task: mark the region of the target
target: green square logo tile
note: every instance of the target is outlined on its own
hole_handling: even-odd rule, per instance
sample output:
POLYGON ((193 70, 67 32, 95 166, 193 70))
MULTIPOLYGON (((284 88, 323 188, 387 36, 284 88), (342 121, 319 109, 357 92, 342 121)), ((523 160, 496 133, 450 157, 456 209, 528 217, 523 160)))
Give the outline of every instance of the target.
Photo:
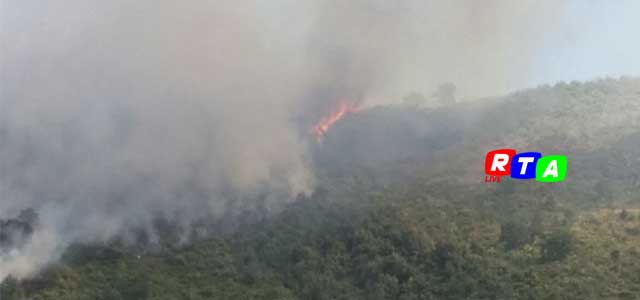
POLYGON ((548 156, 544 156, 537 161, 536 170, 536 180, 540 182, 558 182, 564 180, 566 175, 567 167, 567 160, 566 156, 560 155, 550 155, 548 156))

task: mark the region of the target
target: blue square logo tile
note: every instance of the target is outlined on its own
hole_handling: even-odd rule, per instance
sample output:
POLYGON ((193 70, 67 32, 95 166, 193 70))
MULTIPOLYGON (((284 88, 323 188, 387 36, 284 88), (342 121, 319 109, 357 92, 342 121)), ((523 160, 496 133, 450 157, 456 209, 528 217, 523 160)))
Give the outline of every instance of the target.
POLYGON ((511 177, 517 179, 531 179, 536 178, 536 164, 538 160, 542 157, 542 154, 538 152, 525 152, 523 153, 519 153, 514 156, 511 165, 511 177))

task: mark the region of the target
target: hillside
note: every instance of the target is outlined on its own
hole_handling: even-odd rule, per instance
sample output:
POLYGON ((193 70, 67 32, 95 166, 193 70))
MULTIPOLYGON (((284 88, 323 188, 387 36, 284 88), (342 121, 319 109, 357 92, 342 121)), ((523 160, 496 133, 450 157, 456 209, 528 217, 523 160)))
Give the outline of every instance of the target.
MULTIPOLYGON (((640 79, 622 78, 584 82, 560 83, 517 92, 501 97, 461 103, 441 108, 416 110, 412 107, 378 107, 353 116, 336 126, 336 130, 328 136, 318 155, 320 174, 329 174, 328 180, 342 175, 353 176, 354 169, 377 174, 369 178, 378 186, 393 182, 405 182, 420 178, 426 181, 454 181, 473 186, 486 187, 483 181, 484 156, 487 151, 500 148, 513 148, 519 151, 538 151, 547 154, 563 154, 569 157, 569 175, 564 182, 554 185, 553 192, 564 198, 580 195, 574 204, 582 206, 607 206, 610 201, 633 202, 633 194, 637 191, 640 162, 637 158, 640 139, 640 79), (602 193, 610 195, 601 198, 602 193)), ((519 183, 519 188, 528 185, 519 183)))
POLYGON ((640 293, 640 217, 638 191, 640 132, 640 79, 609 79, 583 83, 557 84, 519 92, 507 96, 431 109, 418 109, 402 106, 376 107, 351 115, 339 122, 313 150, 315 168, 319 182, 316 191, 309 197, 301 196, 281 213, 238 225, 234 230, 180 246, 167 239, 154 249, 114 241, 98 245, 75 244, 67 250, 62 260, 34 278, 22 280, 7 278, 0 287, 0 299, 314 299, 636 299, 640 293), (568 155, 570 165, 566 182, 547 184, 509 180, 492 184, 482 182, 484 157, 487 150, 504 147, 568 155))
POLYGON ((519 204, 531 214, 529 222, 522 218, 506 218, 469 204, 488 195, 467 195, 467 200, 447 191, 452 187, 426 187, 398 195, 394 192, 365 197, 369 204, 360 204, 357 211, 320 199, 306 199, 267 223, 252 226, 234 237, 208 240, 185 248, 148 255, 132 254, 114 245, 83 246, 70 250, 66 261, 34 279, 18 283, 10 279, 3 283, 4 299, 403 299, 633 299, 640 288, 638 256, 640 243, 640 215, 637 211, 605 210, 575 216, 552 202, 519 204))

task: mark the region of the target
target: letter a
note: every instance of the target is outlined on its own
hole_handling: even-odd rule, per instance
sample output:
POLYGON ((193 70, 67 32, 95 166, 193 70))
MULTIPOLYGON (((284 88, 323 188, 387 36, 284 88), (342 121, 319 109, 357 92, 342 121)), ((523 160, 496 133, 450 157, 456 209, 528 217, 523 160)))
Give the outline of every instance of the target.
POLYGON ((545 156, 539 159, 536 166, 536 180, 542 182, 556 182, 563 181, 566 175, 567 169, 567 160, 566 156, 558 155, 552 155, 550 156, 545 156))

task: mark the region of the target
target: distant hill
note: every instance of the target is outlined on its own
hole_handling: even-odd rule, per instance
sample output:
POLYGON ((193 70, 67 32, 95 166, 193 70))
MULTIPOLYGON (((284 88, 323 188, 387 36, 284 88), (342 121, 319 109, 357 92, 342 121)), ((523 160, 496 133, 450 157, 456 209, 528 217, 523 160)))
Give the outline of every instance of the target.
POLYGON ((441 108, 416 110, 413 106, 376 107, 351 116, 340 123, 327 136, 317 153, 318 168, 332 179, 360 168, 379 175, 375 178, 379 184, 416 180, 441 180, 460 181, 466 184, 480 184, 483 179, 484 156, 488 150, 500 148, 514 148, 519 151, 538 151, 544 154, 561 154, 569 156, 569 174, 565 183, 559 184, 568 193, 578 193, 591 199, 604 190, 625 197, 624 201, 629 201, 630 188, 636 188, 640 170, 637 150, 640 146, 640 78, 620 78, 585 82, 559 83, 553 86, 545 86, 513 93, 503 97, 460 103, 441 108))

